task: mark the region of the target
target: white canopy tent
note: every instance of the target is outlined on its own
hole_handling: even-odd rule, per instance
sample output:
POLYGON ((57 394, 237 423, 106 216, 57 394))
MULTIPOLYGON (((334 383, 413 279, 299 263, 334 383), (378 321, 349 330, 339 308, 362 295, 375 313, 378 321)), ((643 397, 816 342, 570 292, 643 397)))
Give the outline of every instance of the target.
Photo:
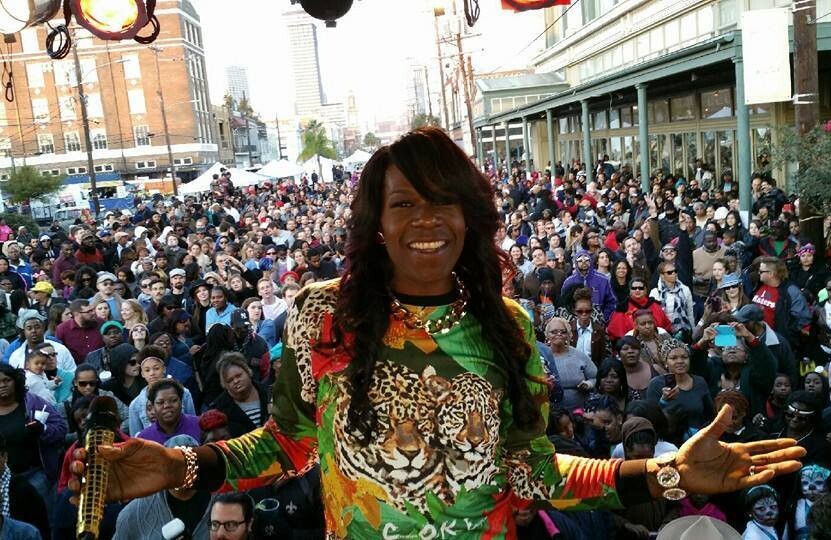
MULTIPOLYGON (((210 191, 210 185, 213 180, 213 174, 220 174, 220 169, 225 166, 218 162, 213 165, 204 173, 191 182, 182 185, 179 189, 180 193, 185 194, 192 194, 210 191)), ((228 169, 231 174, 231 180, 236 187, 240 187, 256 185, 267 180, 267 177, 259 174, 246 171, 242 169, 232 168, 228 169)))
POLYGON ((351 155, 343 160, 343 165, 349 169, 354 168, 358 166, 362 166, 369 160, 372 155, 370 153, 360 149, 358 149, 351 155))
POLYGON ((314 172, 321 174, 324 182, 330 183, 334 181, 332 170, 332 168, 337 162, 334 160, 320 156, 314 156, 304 163, 302 165, 304 171, 310 175, 314 172), (318 169, 318 158, 320 161, 320 172, 318 169))
POLYGON ((285 160, 272 160, 260 169, 257 174, 271 178, 287 178, 289 177, 298 178, 305 172, 303 166, 296 163, 285 160))

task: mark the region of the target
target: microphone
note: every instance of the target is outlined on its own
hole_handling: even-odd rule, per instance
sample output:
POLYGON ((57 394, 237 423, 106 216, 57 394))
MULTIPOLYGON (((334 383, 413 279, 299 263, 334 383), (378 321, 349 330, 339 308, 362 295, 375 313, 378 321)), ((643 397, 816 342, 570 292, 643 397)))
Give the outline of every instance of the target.
POLYGON ((184 523, 181 519, 176 518, 162 526, 162 535, 165 540, 188 540, 192 537, 187 532, 184 523))
POLYGON ((80 492, 76 530, 77 540, 99 540, 100 526, 103 518, 109 471, 109 464, 99 457, 97 450, 100 445, 111 445, 114 441, 119 422, 116 402, 110 396, 98 396, 91 402, 86 419, 86 430, 83 440, 84 447, 87 453, 87 462, 80 492))

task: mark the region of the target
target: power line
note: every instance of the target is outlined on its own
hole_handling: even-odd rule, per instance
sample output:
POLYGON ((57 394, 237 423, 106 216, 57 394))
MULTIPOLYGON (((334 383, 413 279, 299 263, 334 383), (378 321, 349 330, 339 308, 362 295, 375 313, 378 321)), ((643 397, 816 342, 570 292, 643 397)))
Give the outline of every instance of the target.
MULTIPOLYGON (((535 37, 526 45, 522 49, 511 57, 515 58, 519 56, 523 53, 541 37, 545 35, 547 31, 555 25, 567 14, 569 10, 580 2, 580 0, 575 0, 565 8, 561 14, 538 35, 535 37)), ((480 75, 485 75, 494 73, 499 71, 506 63, 502 63, 496 68, 480 75)))

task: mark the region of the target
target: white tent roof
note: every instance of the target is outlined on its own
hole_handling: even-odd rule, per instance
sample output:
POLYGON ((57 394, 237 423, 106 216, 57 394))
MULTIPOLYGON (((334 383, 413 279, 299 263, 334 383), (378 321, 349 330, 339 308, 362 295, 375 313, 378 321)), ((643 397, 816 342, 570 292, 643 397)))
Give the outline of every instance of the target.
POLYGON ((358 165, 362 165, 366 163, 372 155, 370 153, 360 149, 359 149, 342 161, 345 166, 358 165))
POLYGON ((334 181, 333 177, 332 168, 337 162, 334 160, 327 158, 321 156, 314 156, 304 163, 302 165, 304 171, 310 175, 314 172, 322 173, 323 180, 330 183, 334 181), (320 160, 320 166, 322 170, 318 172, 318 157, 320 160))
POLYGON ((257 174, 273 178, 299 177, 303 174, 304 170, 303 166, 286 160, 272 160, 260 169, 257 174))
POLYGON ((220 169, 225 166, 221 163, 217 162, 213 165, 201 175, 192 181, 181 185, 179 188, 179 192, 183 194, 191 194, 209 191, 214 174, 220 174, 220 169))
MULTIPOLYGON (((204 173, 191 182, 181 185, 179 191, 183 194, 191 194, 209 191, 214 174, 219 174, 220 170, 224 165, 218 162, 213 165, 204 173)), ((267 180, 267 177, 240 169, 232 168, 228 170, 231 174, 231 180, 235 187, 255 185, 267 180)))

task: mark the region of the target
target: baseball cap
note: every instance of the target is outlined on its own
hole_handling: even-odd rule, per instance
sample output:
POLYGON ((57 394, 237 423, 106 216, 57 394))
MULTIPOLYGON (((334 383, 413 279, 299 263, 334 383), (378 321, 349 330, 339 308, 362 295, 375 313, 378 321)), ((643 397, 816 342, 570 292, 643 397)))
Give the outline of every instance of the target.
POLYGON ((54 287, 50 283, 46 281, 38 281, 30 290, 30 292, 46 293, 47 295, 51 295, 54 291, 54 287))
POLYGON ((178 276, 185 277, 186 275, 185 269, 177 268, 172 270, 169 273, 169 277, 173 277, 178 276))
POLYGON ((98 232, 98 237, 101 238, 107 237, 112 235, 111 231, 107 229, 104 229, 98 232))
POLYGON ((47 234, 43 234, 39 237, 39 241, 42 241, 51 240, 51 237, 47 234))
POLYGON ((97 279, 96 284, 100 284, 99 285, 108 280, 113 282, 117 281, 117 277, 113 274, 109 272, 102 272, 98 275, 97 279))
POLYGON ((738 310, 733 316, 736 321, 741 323, 754 322, 761 322, 764 318, 762 308, 755 304, 747 304, 738 310))
POLYGON ((242 309, 236 309, 231 315, 231 327, 235 329, 239 328, 248 327, 250 326, 250 321, 246 310, 242 309))
POLYGON ((112 320, 110 321, 105 321, 100 328, 100 332, 103 336, 109 328, 115 327, 119 329, 119 331, 123 331, 124 327, 121 323, 117 321, 112 320))
POLYGON ((741 284, 741 280, 737 274, 733 273, 724 276, 721 286, 718 288, 723 289, 730 288, 741 284))

